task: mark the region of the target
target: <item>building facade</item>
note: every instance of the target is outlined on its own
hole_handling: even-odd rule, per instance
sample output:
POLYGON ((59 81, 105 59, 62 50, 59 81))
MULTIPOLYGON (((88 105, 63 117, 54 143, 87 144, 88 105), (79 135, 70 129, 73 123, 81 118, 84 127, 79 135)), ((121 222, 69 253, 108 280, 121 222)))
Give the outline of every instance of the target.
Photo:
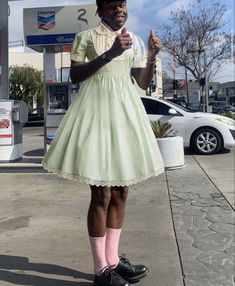
POLYGON ((235 105, 235 81, 233 81, 229 82, 223 83, 219 85, 219 95, 223 97, 227 102, 233 105, 235 105))
MULTIPOLYGON (((41 71, 43 70, 43 54, 35 52, 28 53, 20 52, 9 52, 9 66, 22 66, 27 65, 41 71)), ((56 82, 65 82, 69 81, 70 54, 71 53, 56 53, 55 56, 56 82)), ((158 97, 162 97, 163 93, 162 78, 162 64, 161 59, 157 58, 153 79, 149 89, 146 91, 138 89, 140 94, 143 95, 147 94, 158 97)))

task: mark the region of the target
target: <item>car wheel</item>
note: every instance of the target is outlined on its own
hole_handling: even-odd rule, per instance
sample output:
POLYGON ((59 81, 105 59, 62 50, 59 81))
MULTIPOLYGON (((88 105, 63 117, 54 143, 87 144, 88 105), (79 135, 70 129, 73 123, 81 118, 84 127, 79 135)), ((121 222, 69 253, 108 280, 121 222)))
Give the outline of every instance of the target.
POLYGON ((216 130, 209 128, 201 128, 194 133, 191 140, 191 146, 195 152, 199 153, 197 154, 209 155, 218 153, 222 147, 222 141, 220 135, 216 130))

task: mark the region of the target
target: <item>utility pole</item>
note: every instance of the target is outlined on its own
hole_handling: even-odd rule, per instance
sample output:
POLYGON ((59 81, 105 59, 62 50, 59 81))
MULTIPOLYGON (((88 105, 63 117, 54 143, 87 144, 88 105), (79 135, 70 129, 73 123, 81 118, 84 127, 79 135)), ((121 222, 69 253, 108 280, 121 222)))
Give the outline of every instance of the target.
POLYGON ((202 77, 201 66, 201 51, 200 49, 197 51, 194 52, 198 52, 198 60, 199 76, 199 93, 200 107, 203 106, 203 102, 202 91, 201 81, 202 77))
POLYGON ((174 92, 174 98, 177 98, 176 83, 175 85, 176 79, 176 65, 175 58, 175 54, 173 54, 173 62, 172 66, 173 70, 173 78, 174 92))
POLYGON ((199 85, 199 96, 200 106, 202 106, 204 112, 207 112, 208 110, 208 87, 207 70, 207 66, 206 51, 203 49, 197 49, 199 50, 194 49, 192 50, 188 50, 187 53, 193 53, 193 54, 197 53, 198 55, 198 65, 199 85), (201 53, 204 53, 204 89, 202 89, 202 70, 201 57, 201 53))
POLYGON ((0 52, 0 99, 7 99, 9 98, 8 77, 8 0, 0 0, 0 52))
POLYGON ((187 70, 185 67, 185 73, 186 87, 187 101, 188 106, 189 104, 189 100, 190 102, 189 97, 189 92, 188 81, 188 77, 187 70))
POLYGON ((205 112, 208 112, 209 99, 208 96, 208 85, 207 70, 207 63, 206 52, 204 49, 204 66, 205 72, 204 70, 205 86, 204 88, 205 92, 205 112))

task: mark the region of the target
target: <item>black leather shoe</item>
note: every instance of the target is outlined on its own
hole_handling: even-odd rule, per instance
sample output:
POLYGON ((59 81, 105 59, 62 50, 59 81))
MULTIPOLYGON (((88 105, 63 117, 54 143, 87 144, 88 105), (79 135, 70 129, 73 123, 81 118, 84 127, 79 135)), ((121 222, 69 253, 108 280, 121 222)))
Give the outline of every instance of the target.
POLYGON ((108 269, 108 266, 100 276, 95 275, 94 284, 94 286, 130 286, 130 284, 120 276, 110 267, 108 269))
POLYGON ((132 265, 129 261, 125 256, 124 253, 120 258, 120 260, 118 264, 113 270, 122 277, 122 278, 131 283, 131 282, 135 282, 146 276, 148 274, 149 270, 146 266, 142 265, 132 265))

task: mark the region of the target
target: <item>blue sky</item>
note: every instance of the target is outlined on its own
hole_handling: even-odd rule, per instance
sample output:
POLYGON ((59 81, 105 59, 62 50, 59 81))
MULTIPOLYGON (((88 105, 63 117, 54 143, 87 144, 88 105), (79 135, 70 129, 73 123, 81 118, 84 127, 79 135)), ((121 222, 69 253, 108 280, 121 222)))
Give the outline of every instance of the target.
MULTIPOLYGON (((142 36, 143 40, 146 40, 150 29, 153 28, 157 31, 159 26, 168 20, 170 15, 170 12, 182 7, 185 7, 198 1, 199 0, 160 0, 127 0, 129 12, 129 17, 127 25, 130 30, 142 36)), ((9 20, 9 42, 23 40, 23 18, 22 14, 23 8, 35 7, 58 6, 74 5, 95 3, 95 0, 85 0, 81 1, 75 0, 34 0, 26 0, 22 1, 16 1, 10 2, 11 14, 9 20)), ((234 32, 234 0, 220 0, 220 3, 226 5, 227 10, 224 21, 228 22, 225 29, 229 32, 234 32)), ((234 64, 228 63, 221 71, 218 76, 221 82, 234 80, 234 64)), ((201 0, 203 5, 208 6, 214 0, 201 0)), ((164 61, 164 56, 162 56, 162 60, 164 61)))

